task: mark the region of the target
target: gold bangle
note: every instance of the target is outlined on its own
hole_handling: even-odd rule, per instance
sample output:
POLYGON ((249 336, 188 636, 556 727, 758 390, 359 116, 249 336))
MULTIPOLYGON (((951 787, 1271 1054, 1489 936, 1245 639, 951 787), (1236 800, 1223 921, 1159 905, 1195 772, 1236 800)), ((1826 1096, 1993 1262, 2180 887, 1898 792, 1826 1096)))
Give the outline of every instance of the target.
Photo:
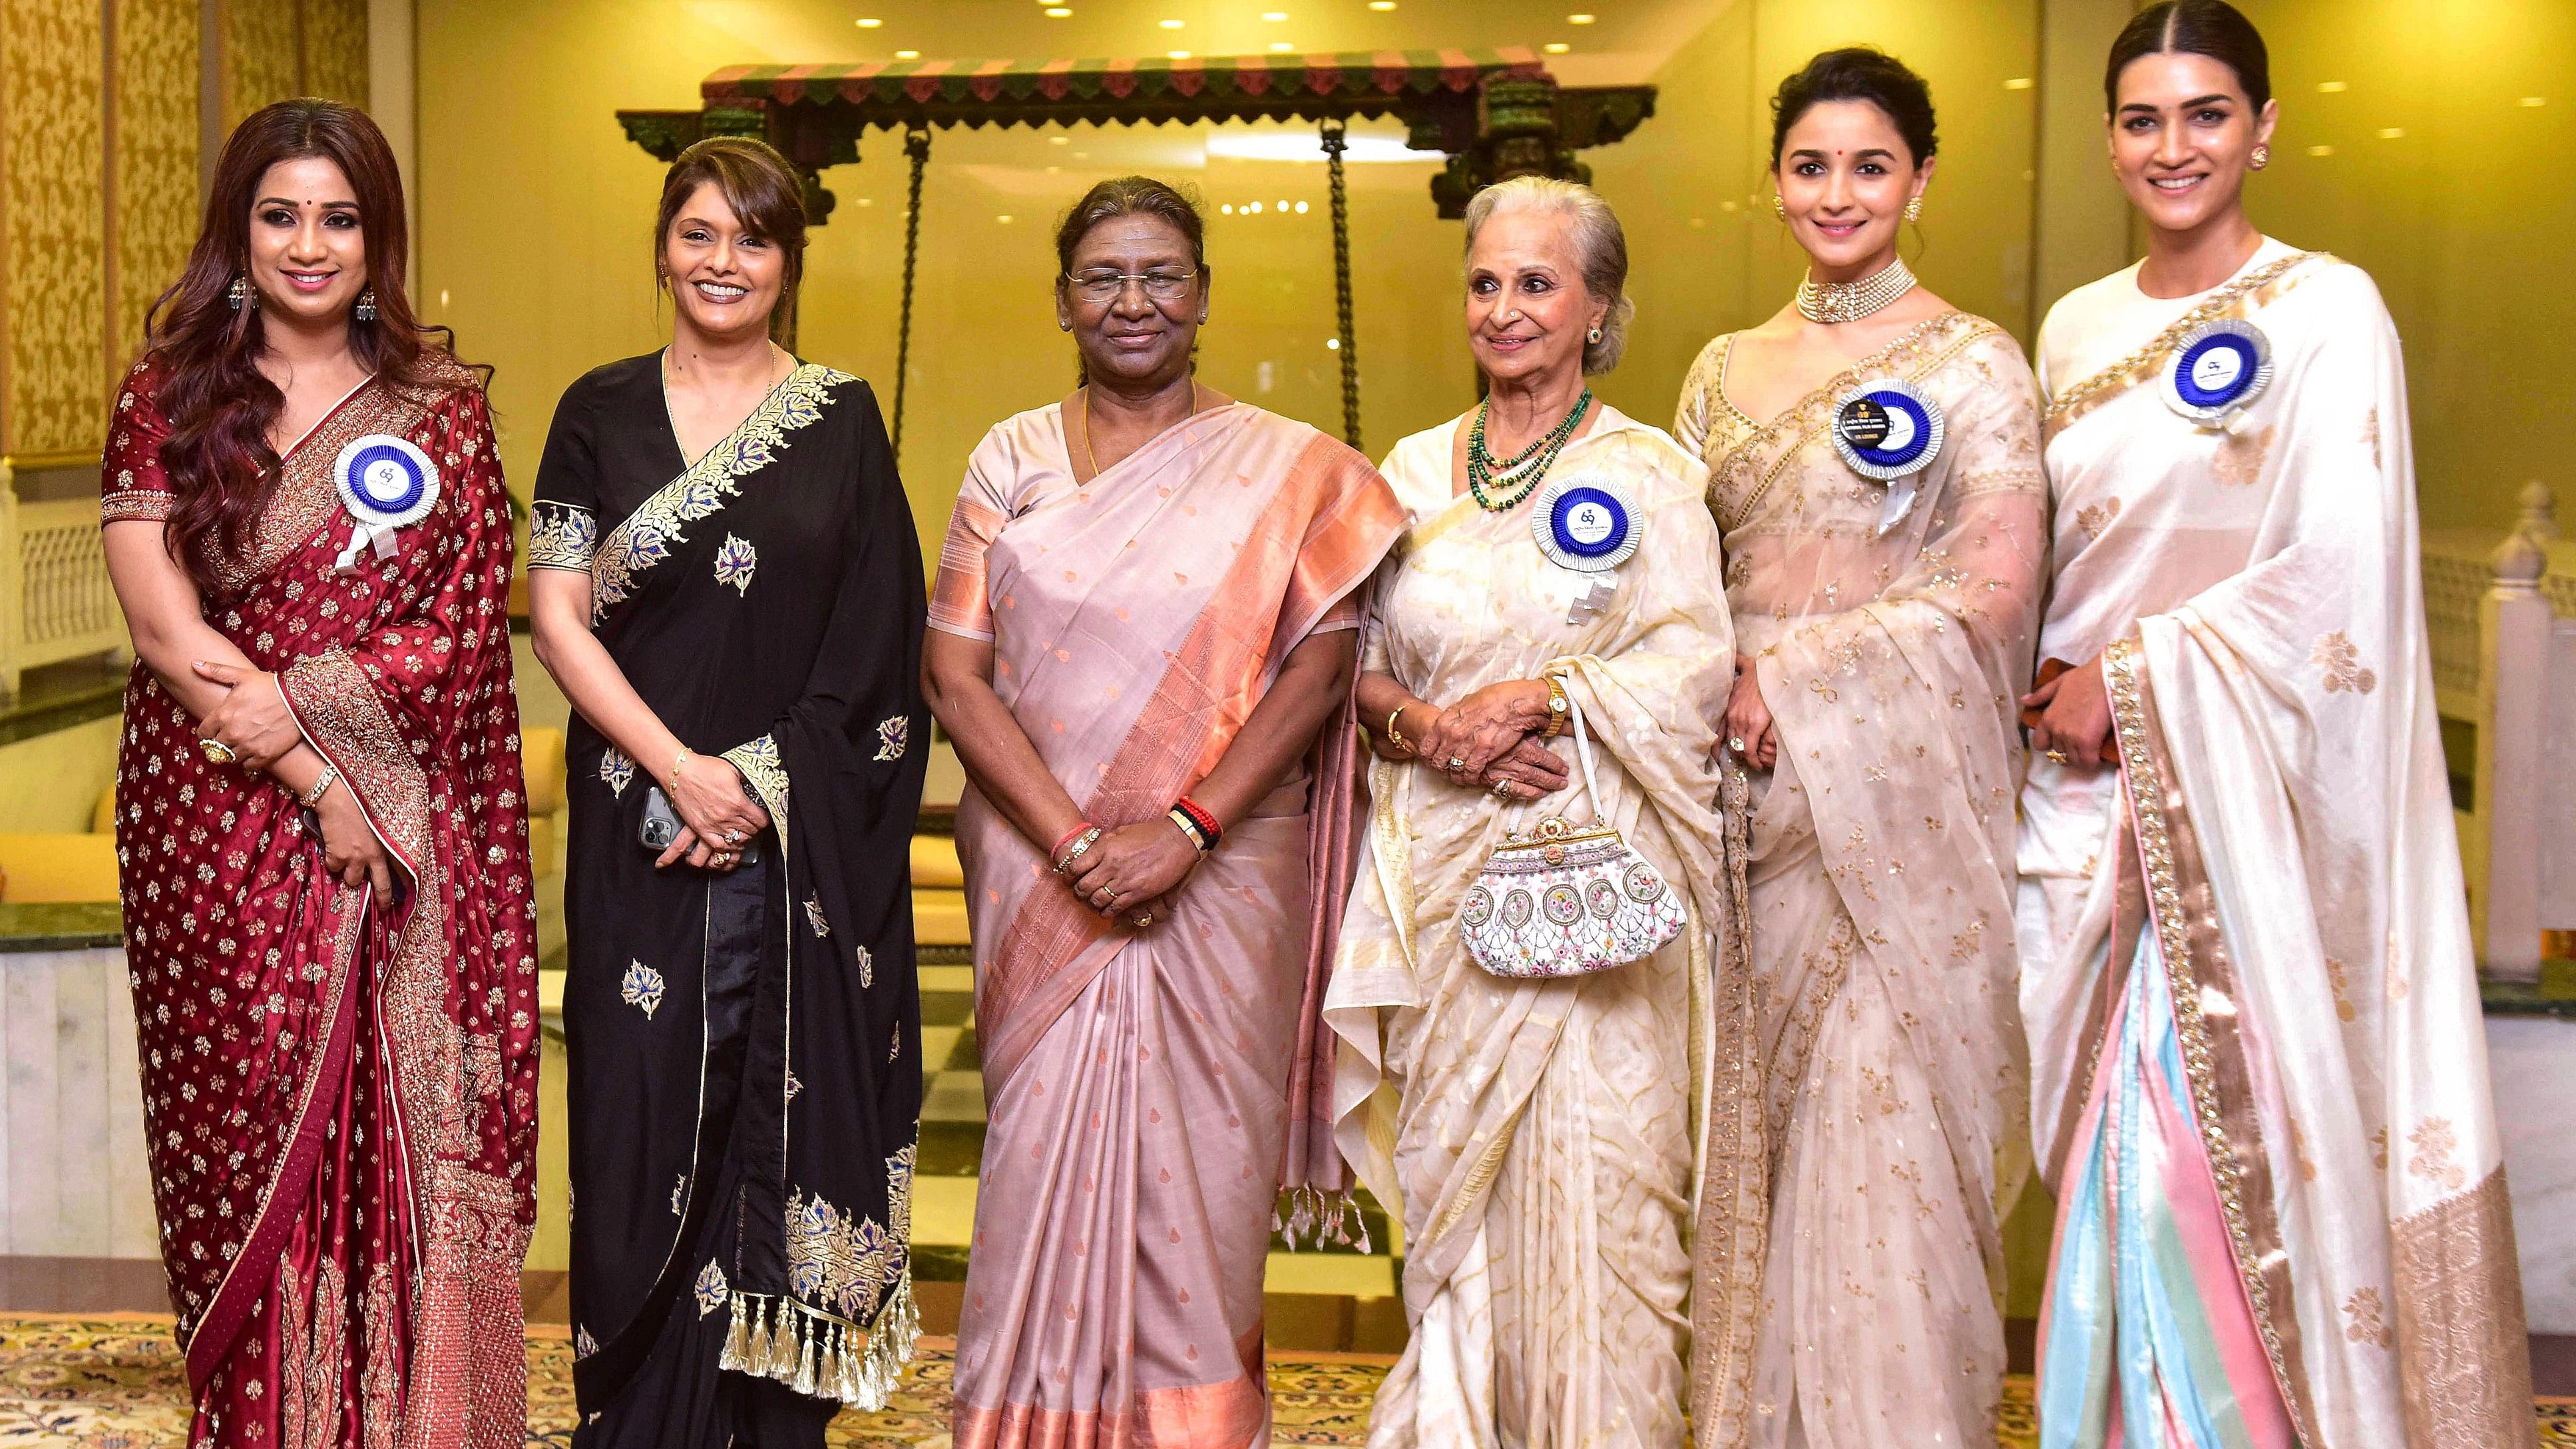
POLYGON ((325 767, 311 787, 299 797, 299 803, 308 808, 316 808, 333 783, 340 779, 340 770, 326 761, 325 767))
POLYGON ((1400 715, 1405 705, 1399 704, 1388 716, 1384 732, 1385 741, 1393 748, 1408 755, 1414 753, 1414 746, 1401 735, 1399 727, 1400 715))
POLYGON ((1167 812, 1167 817, 1181 829, 1185 836, 1200 853, 1205 854, 1210 848, 1207 837, 1194 820, 1177 806, 1167 812))

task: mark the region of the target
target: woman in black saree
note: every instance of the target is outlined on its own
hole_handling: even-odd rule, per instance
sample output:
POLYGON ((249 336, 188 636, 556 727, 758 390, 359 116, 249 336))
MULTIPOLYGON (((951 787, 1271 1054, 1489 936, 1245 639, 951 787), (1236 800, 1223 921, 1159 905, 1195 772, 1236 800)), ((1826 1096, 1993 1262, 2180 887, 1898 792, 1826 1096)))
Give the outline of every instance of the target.
POLYGON ((537 482, 529 555, 535 649, 579 712, 569 739, 572 818, 566 892, 573 1315, 582 1449, 640 1446, 819 1446, 839 1405, 880 1406, 917 1333, 909 1278, 909 1201, 922 1083, 907 862, 928 744, 917 680, 925 606, 922 562, 877 405, 864 381, 793 357, 770 341, 770 320, 795 287, 804 231, 799 185, 783 159, 759 142, 720 137, 691 146, 669 171, 658 226, 660 271, 677 313, 671 348, 591 371, 559 403, 537 482))

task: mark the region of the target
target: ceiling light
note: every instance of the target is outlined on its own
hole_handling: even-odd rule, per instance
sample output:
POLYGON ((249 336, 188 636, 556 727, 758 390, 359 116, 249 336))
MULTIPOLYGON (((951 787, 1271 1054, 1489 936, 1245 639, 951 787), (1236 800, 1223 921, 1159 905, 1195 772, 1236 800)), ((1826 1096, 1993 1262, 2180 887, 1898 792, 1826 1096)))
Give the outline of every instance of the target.
POLYGON ((1221 214, 1226 215, 1230 215, 1234 214, 1235 208, 1232 203, 1226 203, 1221 205, 1221 214))
POLYGON ((2316 89, 2321 93, 2342 93, 2349 89, 2348 83, 2340 80, 2332 80, 2319 83, 2316 89))
POLYGON ((920 52, 915 49, 901 49, 894 52, 895 58, 899 60, 914 60, 919 58, 920 52))
POLYGON ((1050 165, 1044 168, 1045 174, 1053 175, 1061 173, 1061 166, 1055 165, 1050 165))
POLYGON ((873 206, 873 198, 865 197, 858 197, 853 199, 853 204, 863 208, 873 206))
POLYGON ((1286 53, 1293 52, 1295 48, 1292 42, 1284 41, 1270 42, 1269 50, 1275 53, 1286 53))
POLYGON ((1167 18, 1158 22, 1160 27, 1167 30, 1177 30, 1183 28, 1186 23, 1180 18, 1167 18))
POLYGON ((1050 145, 1067 145, 1071 142, 1069 136, 1060 134, 1048 137, 1050 145))
POLYGON ((1282 214, 1287 213, 1290 209, 1290 203, 1283 199, 1277 204, 1277 208, 1282 214))
POLYGON ((1174 60, 1186 60, 1191 58, 1192 52, 1185 49, 1167 50, 1167 58, 1174 60))
POLYGON ((1566 17, 1568 23, 1575 25, 1586 25, 1594 23, 1597 17, 1589 13, 1574 13, 1566 17))
POLYGON ((2381 139, 2401 139, 2407 134, 2403 128, 2393 127, 2387 127, 2378 129, 2377 136, 2381 139))
POLYGON ((1309 207, 1307 202, 1301 200, 1295 203, 1294 210, 1299 214, 1304 214, 1308 211, 1309 207))
POLYGON ((1267 22, 1276 23, 1286 22, 1289 18, 1288 12, 1280 11, 1262 12, 1261 19, 1267 22))
POLYGON ((1042 12, 1049 18, 1063 19, 1071 17, 1072 13, 1071 9, 1063 6, 1049 6, 1042 12))
POLYGON ((2033 78, 2025 77, 2007 79, 2003 83, 2003 88, 2009 91, 2023 91, 2032 89, 2035 83, 2033 78))
POLYGON ((1244 210, 1249 214, 1260 214, 1263 210, 1263 203, 1256 201, 1248 204, 1244 210))
POLYGON ((1547 54, 1567 54, 1571 48, 1567 42, 1549 42, 1542 47, 1547 54))
POLYGON ((1393 11, 1397 8, 1396 0, 1370 0, 1369 7, 1372 11, 1383 12, 1393 11))
POLYGON ((2329 144, 2311 145, 2307 150, 2308 156, 2320 158, 2333 156, 2335 148, 2329 144))
POLYGON ((1340 345, 1339 338, 1327 338, 1324 344, 1328 350, 1339 350, 1340 345))
POLYGON ((2521 107, 2530 108, 2536 108, 2546 106, 2546 97, 2536 96, 2521 97, 2518 103, 2521 107))
POLYGON ((1008 225, 1014 221, 1014 216, 1010 214, 999 214, 996 218, 997 223, 1008 225))
POLYGON ((883 23, 882 18, 870 17, 858 19, 856 23, 859 28, 868 29, 873 29, 881 27, 883 23))

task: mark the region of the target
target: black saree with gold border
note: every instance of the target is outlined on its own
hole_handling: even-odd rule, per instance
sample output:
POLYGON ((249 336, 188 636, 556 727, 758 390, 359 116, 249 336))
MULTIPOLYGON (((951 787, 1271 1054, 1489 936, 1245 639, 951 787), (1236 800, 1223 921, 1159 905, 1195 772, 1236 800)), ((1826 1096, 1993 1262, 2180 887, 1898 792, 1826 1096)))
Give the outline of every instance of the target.
POLYGON ((578 718, 567 743, 572 817, 565 884, 575 1380, 585 1445, 768 1442, 774 1425, 815 1443, 838 1405, 880 1406, 918 1331, 909 1278, 909 1206, 922 1083, 908 864, 929 736, 918 684, 925 603, 917 538, 874 396, 865 382, 819 365, 801 364, 728 436, 694 463, 680 456, 654 354, 602 366, 572 385, 559 404, 537 482, 529 565, 589 574, 595 632, 644 701, 691 749, 730 760, 772 816, 757 861, 726 875, 655 863, 638 839, 646 795, 673 762, 636 762, 578 718))

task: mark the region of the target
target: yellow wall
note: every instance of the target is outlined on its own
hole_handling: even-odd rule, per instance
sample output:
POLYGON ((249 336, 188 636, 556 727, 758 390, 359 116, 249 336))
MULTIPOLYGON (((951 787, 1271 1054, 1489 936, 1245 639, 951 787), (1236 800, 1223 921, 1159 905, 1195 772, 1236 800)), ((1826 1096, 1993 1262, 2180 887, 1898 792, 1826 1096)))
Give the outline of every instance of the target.
POLYGON ((2533 477, 2563 489, 2570 475, 2561 437, 2566 393, 2576 378, 2576 295, 2564 282, 2576 225, 2576 189, 2564 167, 2576 139, 2576 87, 2568 83, 2567 57, 2576 53, 2576 5, 2546 0, 2238 0, 2267 35, 2282 116, 2274 165, 2249 188, 2258 224, 2293 244, 2328 249, 2370 270, 2386 297, 2405 345, 2423 517, 2427 525, 2510 525, 2516 490, 2533 477))

